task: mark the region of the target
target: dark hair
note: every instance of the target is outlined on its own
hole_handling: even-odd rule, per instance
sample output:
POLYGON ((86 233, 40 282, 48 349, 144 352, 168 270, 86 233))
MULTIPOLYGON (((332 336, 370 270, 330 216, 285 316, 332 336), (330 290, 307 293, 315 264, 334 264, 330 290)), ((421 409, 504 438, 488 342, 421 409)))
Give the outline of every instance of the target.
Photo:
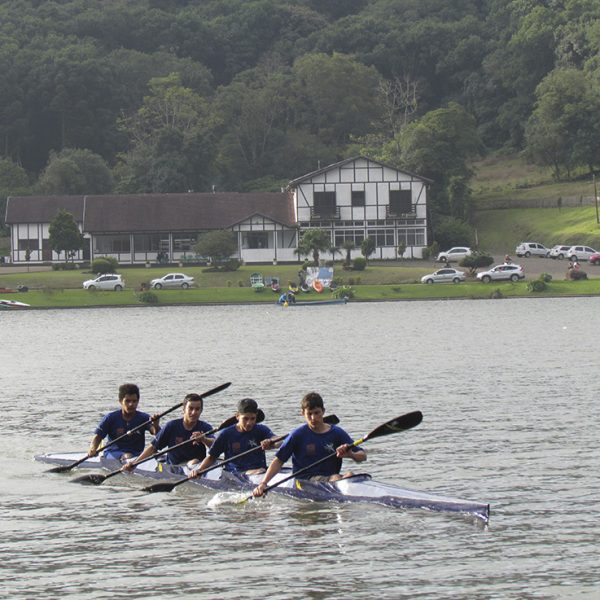
POLYGON ((135 384, 128 383, 122 384, 119 388, 119 402, 127 395, 136 395, 139 401, 140 395, 139 387, 135 384))
POLYGON ((240 400, 237 407, 237 412, 242 414, 245 413, 249 413, 258 414, 259 408, 258 410, 258 405, 256 401, 250 398, 245 398, 240 400))
POLYGON ((301 408, 303 412, 306 408, 307 409, 311 410, 316 408, 320 408, 324 410, 324 405, 322 397, 318 393, 314 392, 308 392, 302 399, 301 404, 301 408))
POLYGON ((183 407, 185 408, 190 401, 200 401, 201 403, 200 408, 201 406, 201 410, 203 410, 203 399, 199 394, 193 393, 191 393, 186 395, 183 401, 183 407))

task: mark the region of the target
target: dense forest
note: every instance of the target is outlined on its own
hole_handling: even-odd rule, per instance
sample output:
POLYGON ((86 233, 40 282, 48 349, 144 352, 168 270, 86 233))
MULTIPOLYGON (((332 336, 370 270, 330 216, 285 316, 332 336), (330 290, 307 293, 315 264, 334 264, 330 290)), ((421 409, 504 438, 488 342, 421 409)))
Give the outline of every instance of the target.
POLYGON ((531 160, 550 167, 558 180, 582 170, 593 171, 600 163, 600 2, 595 0, 0 0, 0 196, 23 193, 115 193, 226 190, 276 190, 293 178, 340 159, 362 154, 433 179, 432 210, 468 222, 470 162, 475 156, 500 149, 525 152, 531 160))

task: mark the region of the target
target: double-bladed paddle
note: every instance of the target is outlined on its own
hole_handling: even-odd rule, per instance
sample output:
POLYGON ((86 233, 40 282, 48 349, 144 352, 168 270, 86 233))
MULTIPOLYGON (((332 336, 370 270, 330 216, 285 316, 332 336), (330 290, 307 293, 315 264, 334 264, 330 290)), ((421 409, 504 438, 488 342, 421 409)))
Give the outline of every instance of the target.
MULTIPOLYGON (((104 446, 101 450, 103 450, 113 445, 126 437, 150 424, 155 418, 151 418, 146 421, 113 440, 104 446)), ((66 472, 76 467, 91 457, 87 455, 82 458, 68 465, 61 465, 48 470, 47 472, 52 472, 57 473, 66 472)), ((202 399, 222 391, 230 386, 232 382, 227 382, 199 395, 202 399)), ((182 401, 157 416, 158 419, 182 406, 184 402, 182 401)))
MULTIPOLYGON (((81 483, 87 483, 96 485, 100 485, 106 480, 122 472, 121 468, 105 474, 94 473, 81 476, 71 481, 81 483)), ((182 442, 158 452, 138 462, 134 462, 136 467, 139 465, 165 454, 175 449, 194 442, 194 438, 191 438, 182 442)), ((218 427, 212 429, 204 433, 204 435, 210 435, 234 424, 237 422, 237 417, 234 415, 221 423, 218 427)))
MULTIPOLYGON (((142 490, 150 493, 161 492, 170 492, 176 487, 189 481, 190 480, 238 459, 260 449, 260 445, 243 452, 204 469, 200 471, 195 471, 188 476, 174 483, 158 483, 144 488, 142 490)), ((338 417, 334 415, 328 415, 323 420, 329 424, 335 424, 339 423, 338 417)), ((288 434, 272 438, 273 444, 281 441, 287 437, 288 434)))
MULTIPOLYGON (((387 422, 379 426, 364 436, 364 437, 353 442, 350 446, 355 447, 371 439, 396 433, 410 429, 420 424, 423 417, 421 411, 415 411, 398 417, 387 422)), ((291 479, 295 478, 299 475, 328 460, 335 456, 337 452, 333 452, 309 465, 300 469, 270 485, 267 485, 264 490, 263 495, 272 489, 291 479)), ((238 503, 244 503, 254 498, 252 494, 238 501, 238 503)))

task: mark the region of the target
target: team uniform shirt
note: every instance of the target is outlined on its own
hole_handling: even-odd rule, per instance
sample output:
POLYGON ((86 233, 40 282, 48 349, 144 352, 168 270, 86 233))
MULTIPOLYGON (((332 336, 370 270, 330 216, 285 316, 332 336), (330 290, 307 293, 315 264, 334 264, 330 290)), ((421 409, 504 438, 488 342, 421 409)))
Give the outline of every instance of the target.
MULTIPOLYGON (((257 424, 248 432, 240 432, 235 425, 229 427, 223 430, 209 449, 209 455, 214 458, 218 458, 223 453, 225 460, 251 449, 260 446, 261 441, 274 437, 274 433, 266 426, 262 424, 257 424)), ((266 468, 266 463, 265 452, 261 449, 244 456, 225 465, 224 468, 229 471, 238 471, 242 472, 252 469, 266 468)))
POLYGON ((121 410, 116 410, 105 415, 97 427, 94 433, 103 439, 108 436, 107 444, 146 422, 146 426, 125 437, 117 443, 112 445, 104 451, 104 456, 111 458, 119 458, 125 453, 130 453, 135 456, 139 455, 144 450, 145 442, 145 431, 150 431, 152 425, 150 422, 150 415, 144 412, 136 411, 133 417, 130 421, 126 421, 123 417, 121 410))
MULTIPOLYGON (((311 430, 306 423, 291 432, 276 453, 276 457, 285 463, 292 456, 293 472, 297 471, 335 452, 338 447, 344 444, 352 444, 353 440, 342 428, 332 425, 328 431, 323 433, 317 433, 311 430)), ((333 456, 303 473, 299 476, 305 479, 315 476, 329 476, 340 473, 343 459, 333 456)), ((361 450, 361 447, 354 447, 353 450, 361 450)))
MULTIPOLYGON (((183 422, 183 418, 179 418, 170 421, 163 427, 152 441, 152 445, 157 451, 167 447, 171 447, 175 445, 190 439, 193 432, 207 433, 213 429, 209 423, 199 420, 191 430, 186 429, 183 422)), ((167 462, 171 464, 181 464, 193 459, 203 460, 206 455, 205 445, 200 442, 197 444, 191 442, 177 449, 167 452, 167 462)))

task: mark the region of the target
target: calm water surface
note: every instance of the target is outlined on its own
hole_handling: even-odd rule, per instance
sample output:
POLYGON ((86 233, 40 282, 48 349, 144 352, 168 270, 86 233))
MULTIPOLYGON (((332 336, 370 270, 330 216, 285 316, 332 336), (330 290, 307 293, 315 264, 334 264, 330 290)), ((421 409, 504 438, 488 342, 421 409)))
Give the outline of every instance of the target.
POLYGON ((385 303, 286 309, 274 306, 153 308, 0 313, 0 386, 2 397, 0 500, 0 598, 225 598, 319 599, 340 598, 600 598, 598 438, 597 330, 592 316, 599 313, 600 299, 575 299, 385 303), (186 392, 202 392, 230 380, 230 389, 207 400, 203 418, 216 425, 231 414, 238 399, 248 395, 258 399, 274 432, 283 433, 299 423, 299 400, 305 392, 317 389, 351 435, 356 438, 390 418, 418 408, 425 418, 417 429, 369 442, 368 468, 375 478, 416 488, 491 503, 493 516, 487 530, 462 517, 365 505, 321 505, 274 497, 234 507, 208 508, 211 492, 178 488, 173 494, 144 495, 136 478, 115 477, 99 488, 70 484, 73 474, 47 474, 47 466, 31 461, 34 453, 84 450, 101 415, 117 407, 116 388, 124 381, 138 382, 142 391, 141 409, 158 413, 181 401, 186 392))

